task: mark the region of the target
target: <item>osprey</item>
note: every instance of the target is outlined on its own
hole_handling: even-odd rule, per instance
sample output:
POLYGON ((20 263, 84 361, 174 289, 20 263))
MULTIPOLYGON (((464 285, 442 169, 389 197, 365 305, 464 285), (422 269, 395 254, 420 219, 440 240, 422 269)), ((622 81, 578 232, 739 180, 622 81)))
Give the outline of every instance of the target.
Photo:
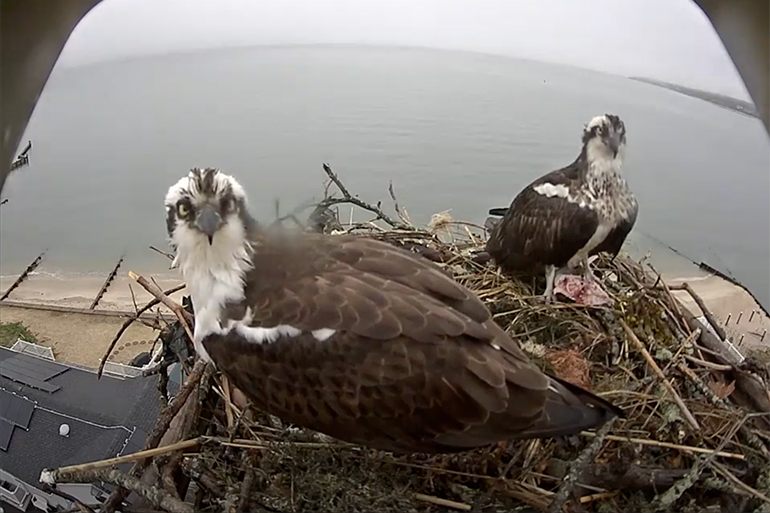
POLYGON ((472 293, 445 274, 434 263, 384 242, 346 235, 333 236, 261 226, 248 214, 246 193, 234 178, 212 168, 194 169, 170 188, 165 199, 168 233, 195 310, 194 345, 198 356, 213 363, 254 405, 284 420, 351 443, 394 452, 457 452, 509 439, 569 435, 598 426, 622 411, 593 394, 541 372, 494 321, 485 305, 472 293))
POLYGON ((584 129, 582 150, 574 162, 563 168, 555 170, 535 180, 522 190, 507 209, 497 208, 489 210, 489 215, 502 215, 502 219, 493 225, 486 246, 486 251, 501 269, 512 273, 545 271, 546 287, 544 294, 547 302, 552 301, 557 270, 566 267, 571 270, 582 264, 584 278, 588 284, 596 284, 587 258, 600 252, 609 252, 615 257, 635 224, 638 212, 638 203, 620 173, 626 145, 626 132, 624 124, 618 116, 607 114, 593 118, 584 129))

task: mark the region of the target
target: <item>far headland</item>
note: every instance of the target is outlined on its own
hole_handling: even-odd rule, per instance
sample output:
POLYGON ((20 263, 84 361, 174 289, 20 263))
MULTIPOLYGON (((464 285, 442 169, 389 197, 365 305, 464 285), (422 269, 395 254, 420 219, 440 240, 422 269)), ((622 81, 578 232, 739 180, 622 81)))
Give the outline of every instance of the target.
POLYGON ((654 79, 639 77, 629 77, 630 79, 669 89, 676 92, 712 103, 718 106, 754 117, 759 119, 759 114, 754 104, 748 101, 738 99, 725 95, 684 86, 654 79))

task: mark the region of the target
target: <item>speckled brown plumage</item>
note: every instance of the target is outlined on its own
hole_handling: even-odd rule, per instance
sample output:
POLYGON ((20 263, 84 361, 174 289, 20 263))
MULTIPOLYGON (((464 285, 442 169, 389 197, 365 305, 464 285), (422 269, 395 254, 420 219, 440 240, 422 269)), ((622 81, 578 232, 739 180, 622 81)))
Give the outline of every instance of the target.
POLYGON ((517 344, 494 322, 484 303, 426 259, 379 241, 357 237, 296 234, 275 230, 255 234, 254 267, 246 277, 245 302, 227 305, 227 318, 241 319, 249 306, 253 314, 252 326, 271 327, 288 324, 304 332, 298 336, 283 336, 274 342, 253 343, 235 333, 210 335, 202 342, 216 364, 255 405, 287 421, 351 442, 394 452, 455 452, 507 439, 570 434, 598 426, 620 411, 592 394, 546 376, 528 359, 517 344), (326 328, 336 332, 323 342, 309 332, 326 328))
POLYGON ((558 269, 567 265, 571 258, 588 244, 602 223, 611 223, 612 227, 600 243, 588 251, 589 257, 604 251, 616 256, 635 224, 638 213, 638 203, 619 173, 620 166, 612 173, 589 171, 593 165, 587 150, 589 141, 609 136, 610 127, 617 132, 618 144, 625 145, 625 128, 618 117, 608 114, 603 117, 606 122, 585 129, 583 136, 583 148, 575 160, 567 166, 547 173, 533 181, 518 193, 508 208, 492 208, 489 215, 503 215, 499 221, 490 223, 491 228, 485 251, 502 270, 516 274, 537 274, 543 272, 545 266, 554 266, 558 269), (569 192, 569 199, 559 195, 546 196, 539 186, 558 188, 569 192))
MULTIPOLYGON (((586 244, 593 234, 599 221, 596 212, 573 203, 543 197, 533 189, 543 183, 562 184, 574 189, 579 185, 579 167, 577 163, 552 172, 534 181, 521 191, 507 209, 492 209, 489 213, 502 214, 502 218, 491 229, 485 250, 504 271, 515 273, 541 273, 545 265, 564 266, 570 258, 586 244)), ((591 255, 605 250, 616 255, 632 226, 633 222, 611 233, 600 246, 593 250, 591 255)))

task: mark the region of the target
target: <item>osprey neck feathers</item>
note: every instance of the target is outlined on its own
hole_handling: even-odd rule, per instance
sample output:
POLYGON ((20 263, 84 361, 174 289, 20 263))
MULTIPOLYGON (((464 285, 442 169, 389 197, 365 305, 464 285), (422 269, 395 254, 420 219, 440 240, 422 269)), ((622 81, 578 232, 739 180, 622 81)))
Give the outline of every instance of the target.
POLYGON ((625 144, 620 147, 617 155, 613 156, 607 146, 602 141, 597 138, 593 138, 587 142, 578 160, 585 160, 585 179, 589 184, 597 182, 614 181, 620 179, 620 172, 622 165, 625 152, 625 144))
POLYGON ((248 237, 247 229, 238 218, 234 217, 216 233, 212 245, 203 234, 195 232, 185 226, 178 227, 172 239, 177 249, 176 260, 183 275, 186 285, 190 292, 195 313, 194 345, 196 350, 203 359, 211 361, 202 343, 203 339, 211 333, 224 331, 219 321, 222 310, 227 303, 244 300, 244 277, 251 268, 251 256, 253 249, 248 237))
POLYGON ((177 202, 187 197, 192 204, 201 204, 209 200, 199 188, 208 179, 209 194, 217 194, 230 188, 238 193, 234 196, 240 201, 239 208, 222 218, 223 223, 211 240, 189 222, 176 216, 168 217, 170 241, 177 251, 173 266, 180 269, 191 297, 195 313, 194 346, 199 355, 206 360, 210 358, 202 343, 206 336, 215 332, 221 333, 225 328, 219 324, 223 308, 229 302, 236 302, 244 299, 245 274, 252 268, 251 257, 253 252, 252 233, 256 228, 255 223, 246 210, 245 193, 235 181, 224 175, 208 175, 194 172, 170 188, 165 201, 169 213, 177 208, 177 202))

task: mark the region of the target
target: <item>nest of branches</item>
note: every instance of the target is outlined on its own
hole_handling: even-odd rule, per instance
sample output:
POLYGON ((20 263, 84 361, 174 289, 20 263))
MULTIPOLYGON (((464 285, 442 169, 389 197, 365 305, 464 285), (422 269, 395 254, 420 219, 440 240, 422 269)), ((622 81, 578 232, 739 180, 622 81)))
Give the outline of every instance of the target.
MULTIPOLYGON (((398 218, 387 217, 380 208, 352 196, 327 165, 323 168, 342 196, 325 194, 304 228, 378 238, 428 257, 485 301, 497 321, 544 370, 588 389, 620 406, 627 414, 597 431, 564 438, 508 442, 460 454, 396 456, 332 440, 250 408, 224 378, 202 364, 188 362, 187 382, 165 408, 143 451, 112 460, 52 470, 45 478, 50 482, 108 482, 118 486, 101 509, 113 512, 132 491, 140 497, 123 511, 141 507, 172 512, 208 511, 331 512, 376 511, 651 511, 770 511, 770 457, 770 424, 765 414, 770 412, 764 367, 742 356, 726 339, 723 331, 682 308, 650 264, 620 256, 613 260, 601 257, 593 263, 604 289, 614 298, 611 306, 589 307, 566 303, 546 305, 536 294, 544 285, 510 278, 473 256, 484 247, 484 228, 453 221, 447 213, 435 215, 426 228, 415 227, 390 191, 398 218), (372 213, 372 221, 343 223, 333 208, 349 203, 372 213), (116 464, 131 463, 130 470, 117 470, 116 464)), ((163 333, 167 344, 186 336, 190 312, 172 302, 146 278, 134 277, 180 318, 163 333)))

